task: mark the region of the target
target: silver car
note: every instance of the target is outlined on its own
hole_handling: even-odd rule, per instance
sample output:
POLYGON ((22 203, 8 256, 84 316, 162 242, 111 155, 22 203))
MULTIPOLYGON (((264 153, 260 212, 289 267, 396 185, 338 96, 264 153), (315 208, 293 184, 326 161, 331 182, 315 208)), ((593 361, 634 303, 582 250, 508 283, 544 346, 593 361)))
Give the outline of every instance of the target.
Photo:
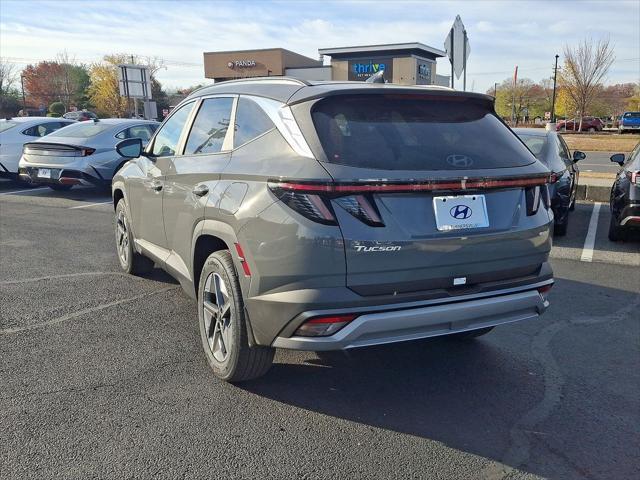
POLYGON ((0 176, 16 179, 18 175, 18 164, 23 151, 23 147, 25 143, 30 142, 36 139, 50 134, 61 128, 75 123, 74 120, 61 118, 39 117, 18 117, 14 118, 8 118, 0 120, 0 176))
POLYGON ((53 135, 24 144, 23 154, 19 164, 19 174, 21 179, 32 183, 49 185, 53 190, 68 190, 74 185, 86 185, 109 186, 114 175, 128 159, 121 156, 116 152, 115 145, 125 139, 140 138, 145 145, 159 126, 159 122, 136 119, 98 119, 77 123, 61 129, 53 135))

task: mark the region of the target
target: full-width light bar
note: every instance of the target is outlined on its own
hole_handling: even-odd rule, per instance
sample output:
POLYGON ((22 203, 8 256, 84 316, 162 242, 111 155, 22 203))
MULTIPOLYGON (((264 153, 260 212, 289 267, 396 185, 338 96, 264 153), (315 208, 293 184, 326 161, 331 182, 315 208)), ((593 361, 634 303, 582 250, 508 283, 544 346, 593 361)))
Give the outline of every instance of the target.
POLYGON ((534 176, 518 177, 508 177, 496 179, 478 178, 471 178, 406 182, 388 182, 378 181, 374 182, 336 183, 287 180, 269 180, 269 188, 306 193, 346 193, 350 194, 384 192, 395 193, 429 191, 450 190, 466 190, 512 188, 540 186, 557 181, 557 177, 554 173, 534 176))

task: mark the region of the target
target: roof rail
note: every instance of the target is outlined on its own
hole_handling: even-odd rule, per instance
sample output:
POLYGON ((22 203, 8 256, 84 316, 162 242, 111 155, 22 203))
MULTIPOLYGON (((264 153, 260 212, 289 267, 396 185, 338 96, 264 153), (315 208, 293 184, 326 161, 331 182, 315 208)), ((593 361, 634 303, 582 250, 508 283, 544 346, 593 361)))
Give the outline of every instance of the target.
POLYGON ((313 84, 305 80, 300 79, 292 77, 280 76, 270 76, 268 77, 255 77, 239 79, 228 80, 220 82, 217 82, 209 86, 215 86, 220 84, 237 83, 251 83, 255 82, 274 83, 286 83, 299 85, 304 86, 309 86, 313 84))

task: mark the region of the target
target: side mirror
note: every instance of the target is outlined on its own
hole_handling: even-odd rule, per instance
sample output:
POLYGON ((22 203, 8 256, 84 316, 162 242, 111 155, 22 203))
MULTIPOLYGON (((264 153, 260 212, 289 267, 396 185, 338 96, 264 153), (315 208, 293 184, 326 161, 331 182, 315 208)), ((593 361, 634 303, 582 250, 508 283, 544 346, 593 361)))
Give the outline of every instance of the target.
POLYGON ((584 152, 580 151, 574 151, 573 154, 573 161, 576 162, 582 160, 586 158, 586 154, 584 152))
POLYGON ((139 138, 133 138, 129 139, 126 139, 120 142, 116 146, 116 150, 119 155, 126 158, 134 158, 139 157, 142 153, 143 148, 142 144, 142 140, 139 138))
POLYGON ((611 162, 617 163, 622 166, 625 160, 625 155, 622 153, 618 153, 613 155, 610 157, 611 162))

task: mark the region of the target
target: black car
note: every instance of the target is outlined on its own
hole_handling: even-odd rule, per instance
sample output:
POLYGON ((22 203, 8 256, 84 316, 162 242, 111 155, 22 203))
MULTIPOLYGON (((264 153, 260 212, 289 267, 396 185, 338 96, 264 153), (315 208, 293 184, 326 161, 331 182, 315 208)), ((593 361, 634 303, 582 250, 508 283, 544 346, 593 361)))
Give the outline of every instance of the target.
POLYGON ((621 153, 615 154, 610 157, 612 162, 618 163, 622 167, 618 173, 615 181, 612 187, 610 199, 611 218, 608 237, 612 241, 625 240, 630 229, 640 229, 640 144, 639 142, 625 161, 625 155, 621 153))
POLYGON ((554 226, 554 235, 562 236, 566 234, 568 226, 569 214, 575 207, 575 203, 579 172, 576 162, 585 158, 585 154, 580 151, 574 151, 572 156, 568 147, 562 137, 555 132, 534 128, 515 128, 514 131, 538 159, 542 161, 551 171, 557 174, 558 178, 557 182, 549 185, 549 191, 551 198, 551 204, 555 219, 554 226))

